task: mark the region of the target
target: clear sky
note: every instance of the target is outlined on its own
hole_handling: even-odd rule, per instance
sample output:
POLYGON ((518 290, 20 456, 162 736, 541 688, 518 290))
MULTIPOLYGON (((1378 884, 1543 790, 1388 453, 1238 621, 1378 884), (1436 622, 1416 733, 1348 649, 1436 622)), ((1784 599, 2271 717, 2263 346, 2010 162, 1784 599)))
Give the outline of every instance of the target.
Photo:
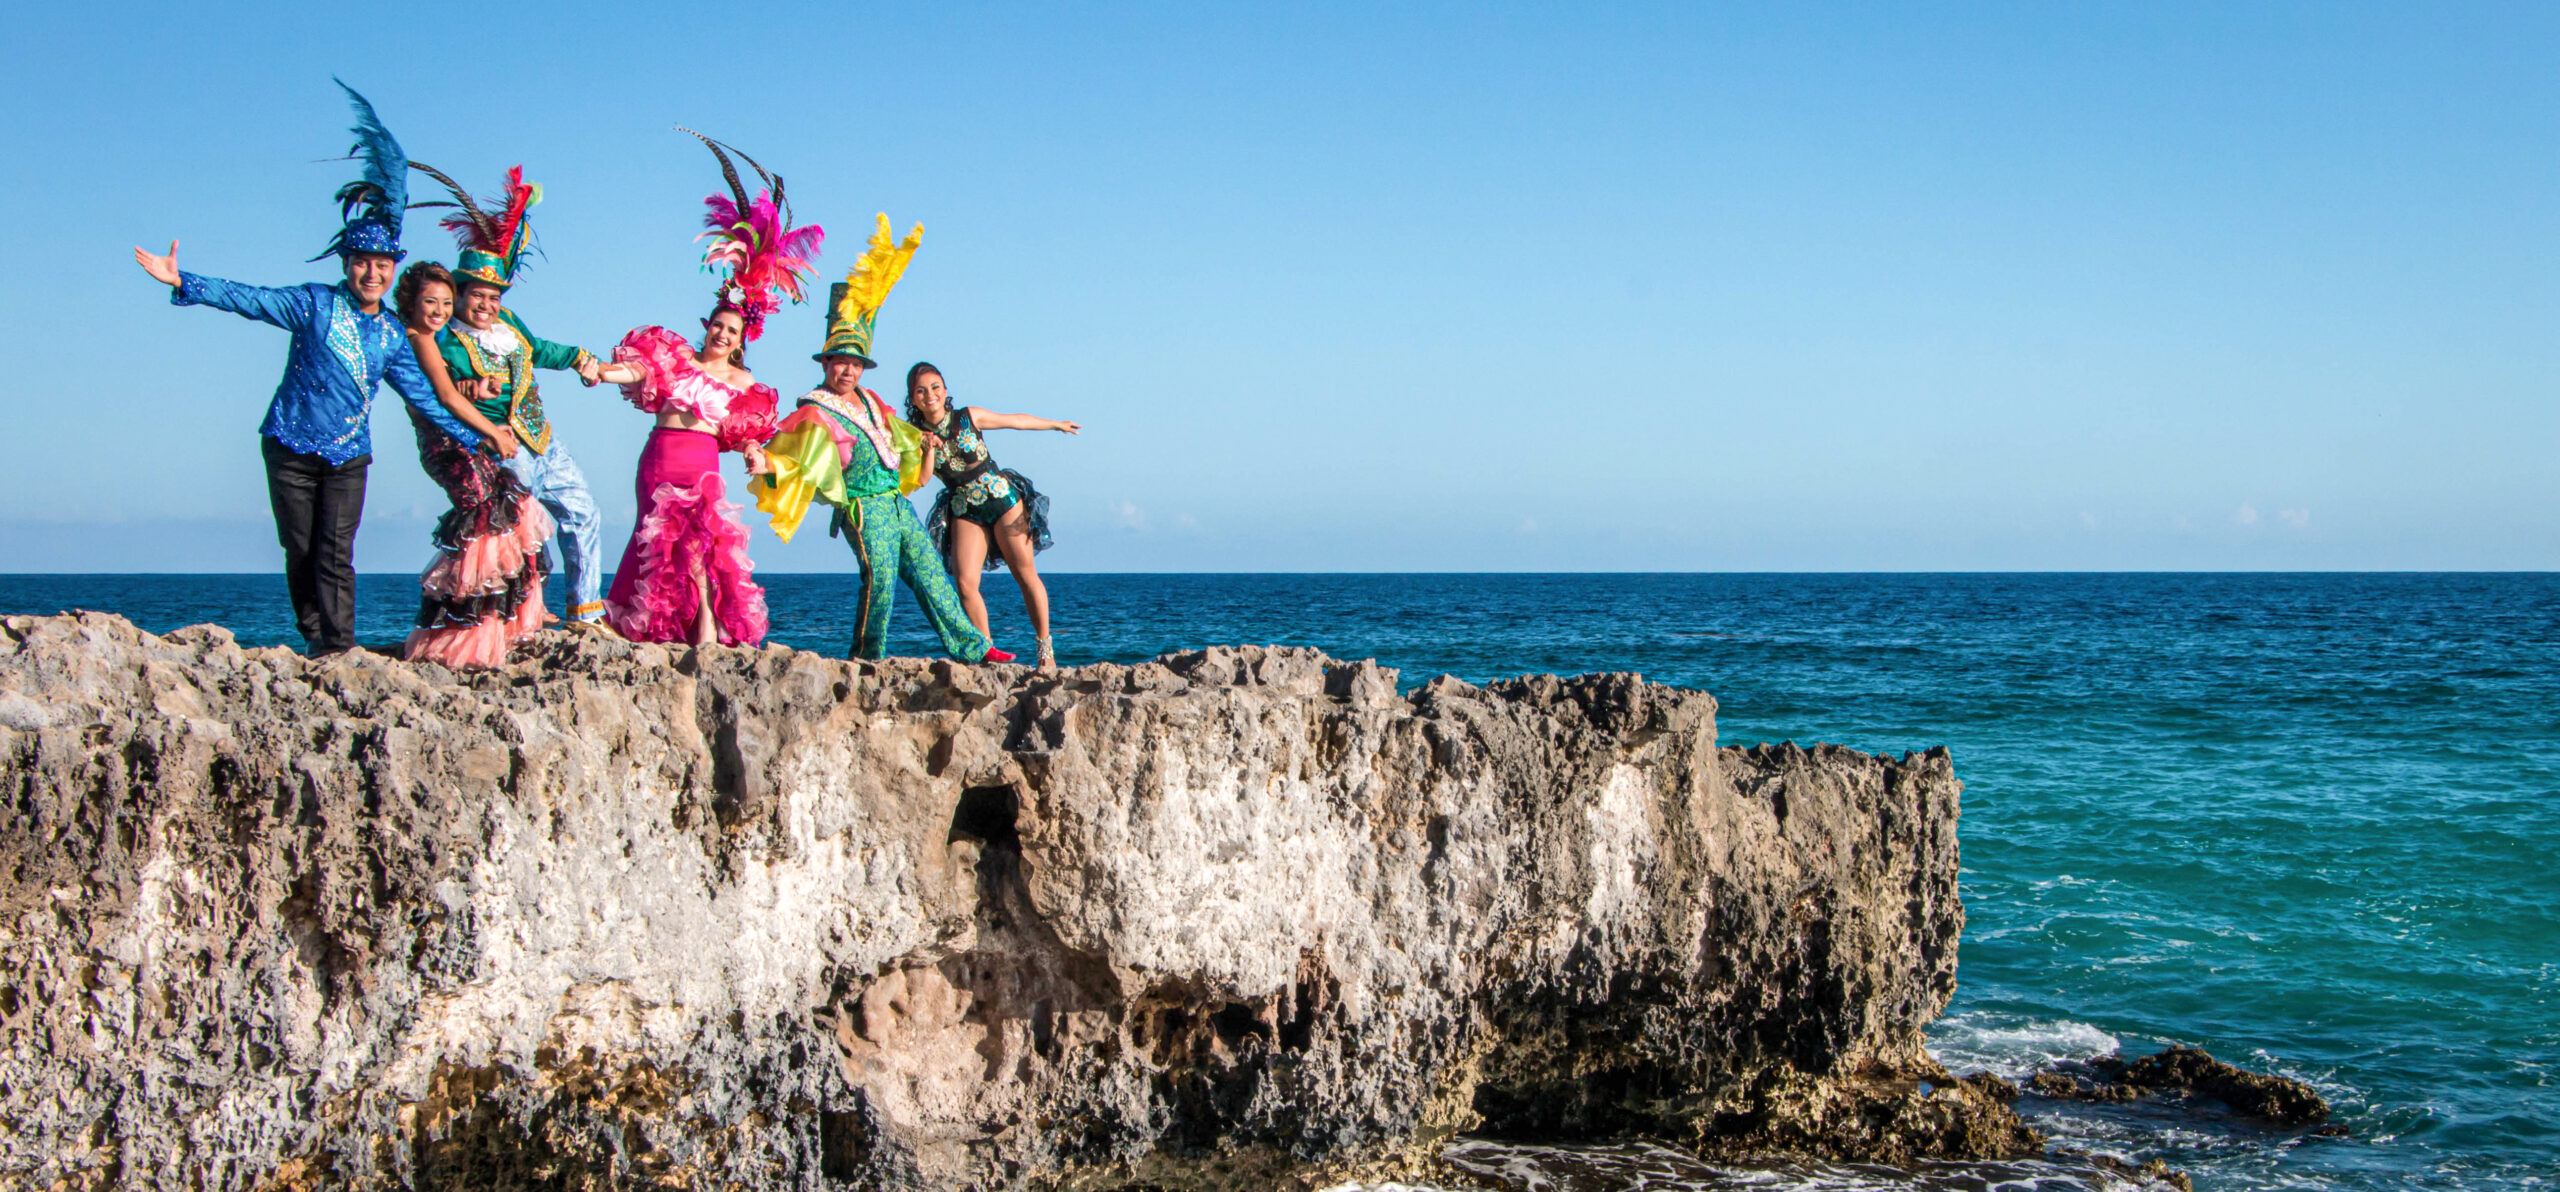
MULTIPOLYGON (((11 570, 268 570, 278 566, 254 436, 286 339, 224 313, 172 308, 128 254, 179 237, 184 268, 267 285, 320 277, 349 117, 331 74, 366 92, 413 155, 485 189, 517 161, 545 186, 540 258, 510 303, 539 334, 602 349, 635 324, 693 327, 710 294, 691 239, 717 170, 679 122, 740 145, 788 177, 798 213, 830 228, 823 278, 843 275, 877 211, 926 225, 925 246, 879 322, 883 390, 919 357, 941 364, 961 402, 1081 420, 1085 435, 998 433, 995 453, 1053 495, 1053 570, 1637 570, 2550 568, 2559 564, 2560 8, 2539 4, 2178 4, 1164 7, 783 5, 34 5, 14 14, 0 56, 9 138, 0 318, 25 337, 0 386, 9 421, 0 557, 11 570)), ((414 570, 441 502, 386 391, 359 566, 414 570)), ((618 552, 645 415, 560 373, 543 382, 549 411, 606 506, 618 552)), ((815 383, 816 305, 779 316, 749 362, 788 397, 815 383)), ((754 522, 765 569, 847 570, 846 548, 816 532, 783 547, 754 522)), ((408 242, 449 259, 451 242, 419 212, 408 242)))

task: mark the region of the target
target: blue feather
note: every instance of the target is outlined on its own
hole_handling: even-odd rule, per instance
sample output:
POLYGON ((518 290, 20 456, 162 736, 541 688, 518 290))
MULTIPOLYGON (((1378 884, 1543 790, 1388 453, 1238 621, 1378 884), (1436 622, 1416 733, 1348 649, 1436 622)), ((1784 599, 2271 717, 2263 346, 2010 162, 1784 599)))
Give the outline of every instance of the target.
POLYGON ((363 179, 340 190, 342 208, 362 200, 371 206, 370 214, 396 224, 407 205, 406 190, 407 158, 401 146, 379 119, 372 105, 359 92, 332 76, 349 97, 358 119, 352 130, 358 139, 350 152, 366 161, 363 179))

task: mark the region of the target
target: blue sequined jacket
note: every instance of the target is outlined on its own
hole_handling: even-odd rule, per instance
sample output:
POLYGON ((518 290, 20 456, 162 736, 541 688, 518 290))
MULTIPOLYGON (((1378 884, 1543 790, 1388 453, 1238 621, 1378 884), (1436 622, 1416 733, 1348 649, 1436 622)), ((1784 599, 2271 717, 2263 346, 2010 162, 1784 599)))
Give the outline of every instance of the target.
POLYGON ((416 360, 400 322, 387 305, 367 316, 341 285, 316 282, 281 288, 258 287, 183 272, 170 300, 177 305, 207 305, 285 329, 293 335, 286 369, 259 432, 295 452, 318 455, 335 465, 370 454, 369 409, 379 383, 387 381, 410 407, 467 447, 476 447, 481 440, 442 406, 416 360))

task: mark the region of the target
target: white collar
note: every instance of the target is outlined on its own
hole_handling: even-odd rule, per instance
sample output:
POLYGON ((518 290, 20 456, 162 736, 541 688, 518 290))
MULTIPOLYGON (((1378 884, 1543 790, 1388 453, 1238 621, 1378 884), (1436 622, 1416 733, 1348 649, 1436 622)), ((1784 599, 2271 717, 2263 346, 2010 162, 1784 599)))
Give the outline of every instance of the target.
POLYGON ((507 356, 523 349, 523 340, 504 319, 494 320, 491 326, 484 330, 457 319, 452 322, 461 333, 474 341, 486 352, 495 356, 507 356))

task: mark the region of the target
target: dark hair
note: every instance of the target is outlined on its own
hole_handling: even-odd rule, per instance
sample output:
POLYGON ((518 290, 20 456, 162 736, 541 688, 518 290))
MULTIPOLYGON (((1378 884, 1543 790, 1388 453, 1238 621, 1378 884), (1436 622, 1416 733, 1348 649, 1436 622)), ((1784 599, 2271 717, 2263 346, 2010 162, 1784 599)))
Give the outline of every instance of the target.
MULTIPOLYGON (((943 377, 942 371, 929 362, 918 361, 906 373, 906 395, 905 408, 910 422, 922 422, 915 400, 918 379, 927 373, 939 378, 943 377)), ((946 397, 946 411, 949 402, 946 397)))
POLYGON ((706 329, 722 313, 734 314, 740 319, 741 327, 739 337, 739 346, 730 353, 729 360, 732 367, 745 368, 744 357, 746 342, 745 330, 747 319, 745 312, 723 301, 717 304, 709 315, 705 316, 703 322, 706 329))
POLYGON ((459 291, 446 267, 435 261, 421 261, 408 267, 399 278, 394 291, 394 307, 405 324, 414 327, 418 324, 417 305, 420 300, 424 285, 430 282, 444 284, 458 299, 459 291))

